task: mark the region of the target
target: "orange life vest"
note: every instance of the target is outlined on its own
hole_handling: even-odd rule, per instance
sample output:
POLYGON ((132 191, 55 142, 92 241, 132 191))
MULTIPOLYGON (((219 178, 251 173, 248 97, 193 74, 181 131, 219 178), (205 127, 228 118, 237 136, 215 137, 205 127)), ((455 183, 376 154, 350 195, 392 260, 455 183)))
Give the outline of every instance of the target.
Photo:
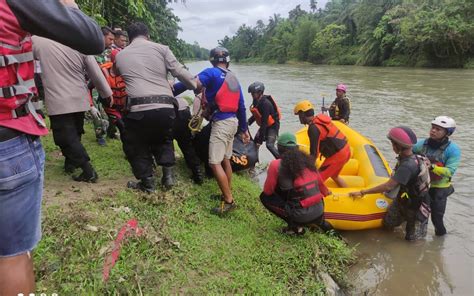
MULTIPOLYGON (((262 123, 262 116, 260 112, 259 111, 257 106, 251 105, 250 107, 250 111, 252 114, 256 122, 260 127, 262 123)), ((272 96, 265 95, 259 100, 265 99, 269 99, 274 108, 276 115, 279 118, 276 120, 280 121, 281 117, 281 112, 275 101, 272 96)), ((269 127, 273 125, 276 121, 273 116, 274 115, 270 114, 267 121, 267 126, 269 127)))
POLYGON ((18 21, 5 0, 0 0, 0 126, 6 127, 18 130, 28 134, 39 135, 43 135, 47 134, 46 126, 40 116, 36 112, 30 100, 37 91, 34 80, 34 66, 31 37, 29 33, 23 30, 19 25, 18 21))
POLYGON ((126 91, 126 87, 125 83, 123 79, 120 75, 111 75, 110 70, 114 64, 111 62, 106 62, 100 66, 113 93, 114 103, 112 108, 119 110, 124 110, 125 108, 127 95, 126 91))
POLYGON ((318 129, 320 133, 319 142, 318 140, 319 149, 318 149, 323 156, 327 158, 335 154, 344 148, 348 144, 345 136, 332 122, 330 117, 324 114, 317 114, 313 119, 311 123, 315 125, 318 129))

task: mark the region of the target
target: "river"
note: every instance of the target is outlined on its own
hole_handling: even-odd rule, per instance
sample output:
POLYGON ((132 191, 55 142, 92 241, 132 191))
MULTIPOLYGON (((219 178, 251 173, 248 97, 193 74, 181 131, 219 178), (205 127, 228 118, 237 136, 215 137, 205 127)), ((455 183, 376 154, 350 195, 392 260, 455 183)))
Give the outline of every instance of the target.
MULTIPOLYGON (((462 162, 453 179, 456 192, 449 197, 445 218, 448 235, 436 238, 431 221, 426 240, 410 243, 403 240, 403 231, 397 230, 394 234, 379 230, 344 232, 344 236, 356 250, 359 262, 351 268, 349 277, 354 287, 350 293, 356 295, 474 295, 474 244, 472 211, 474 203, 473 195, 474 173, 474 115, 474 70, 446 69, 385 68, 346 66, 276 65, 231 65, 230 69, 236 73, 242 85, 247 107, 251 102, 251 97, 246 91, 249 84, 257 80, 265 83, 266 93, 274 96, 282 111, 281 131, 296 132, 301 126, 292 112, 294 104, 301 99, 310 99, 319 109, 324 94, 326 107, 334 100, 336 83, 343 82, 348 86, 348 94, 351 98, 352 106, 350 125, 362 134, 372 139, 393 167, 395 156, 385 135, 392 126, 403 125, 411 127, 420 139, 428 136, 431 120, 438 115, 449 115, 457 121, 457 128, 452 138, 462 149, 462 162)), ((193 74, 211 65, 207 62, 195 62, 187 65, 193 74)), ((265 163, 272 159, 267 149, 260 149, 260 160, 265 163)), ((252 127, 251 131, 256 132, 256 127, 252 127)))

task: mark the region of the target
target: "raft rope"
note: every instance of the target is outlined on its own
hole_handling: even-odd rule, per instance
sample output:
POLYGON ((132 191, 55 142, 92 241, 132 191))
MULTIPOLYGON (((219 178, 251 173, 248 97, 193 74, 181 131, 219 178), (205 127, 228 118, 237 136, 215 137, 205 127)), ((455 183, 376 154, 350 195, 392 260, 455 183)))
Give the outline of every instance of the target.
POLYGON ((199 95, 195 95, 193 106, 197 103, 199 103, 199 107, 197 110, 193 110, 193 115, 190 120, 188 124, 188 127, 191 131, 194 134, 200 131, 201 129, 203 119, 202 112, 202 96, 200 93, 199 95), (198 102, 195 101, 198 100, 198 102))

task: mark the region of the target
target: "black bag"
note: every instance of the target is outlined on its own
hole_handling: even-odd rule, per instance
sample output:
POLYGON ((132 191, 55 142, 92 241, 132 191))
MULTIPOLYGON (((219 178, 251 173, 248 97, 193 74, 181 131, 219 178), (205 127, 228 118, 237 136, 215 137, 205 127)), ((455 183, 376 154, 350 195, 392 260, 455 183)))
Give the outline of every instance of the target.
MULTIPOLYGON (((249 144, 244 144, 241 139, 237 134, 234 138, 233 147, 233 154, 231 158, 231 163, 233 171, 239 171, 247 169, 254 167, 258 160, 258 149, 255 143, 252 140, 249 144)), ((198 133, 194 136, 193 142, 196 152, 201 161, 205 163, 207 167, 208 162, 208 158, 209 142, 211 131, 211 124, 209 123, 198 133)))
POLYGON ((244 144, 242 140, 239 135, 235 135, 233 143, 233 153, 231 158, 231 162, 233 171, 239 171, 251 168, 253 168, 258 161, 259 161, 258 156, 258 149, 255 142, 252 139, 248 144, 244 144))

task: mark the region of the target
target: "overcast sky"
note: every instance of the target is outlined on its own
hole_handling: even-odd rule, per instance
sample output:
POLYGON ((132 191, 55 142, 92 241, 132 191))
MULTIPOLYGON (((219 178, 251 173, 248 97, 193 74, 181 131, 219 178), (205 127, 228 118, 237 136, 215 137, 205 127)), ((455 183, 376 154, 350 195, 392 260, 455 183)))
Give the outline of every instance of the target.
MULTIPOLYGON (((169 4, 169 7, 173 9, 174 13, 181 19, 180 26, 183 30, 178 34, 180 38, 191 44, 196 41, 203 47, 210 49, 217 46, 217 41, 223 39, 225 35, 232 36, 235 34, 239 26, 245 23, 250 26, 255 26, 256 22, 261 18, 267 25, 269 17, 276 13, 286 18, 288 17, 288 12, 300 4, 302 9, 309 11, 309 6, 310 0, 187 0, 186 4, 178 3, 169 4)), ((323 8, 329 0, 318 0, 318 8, 323 8)))

